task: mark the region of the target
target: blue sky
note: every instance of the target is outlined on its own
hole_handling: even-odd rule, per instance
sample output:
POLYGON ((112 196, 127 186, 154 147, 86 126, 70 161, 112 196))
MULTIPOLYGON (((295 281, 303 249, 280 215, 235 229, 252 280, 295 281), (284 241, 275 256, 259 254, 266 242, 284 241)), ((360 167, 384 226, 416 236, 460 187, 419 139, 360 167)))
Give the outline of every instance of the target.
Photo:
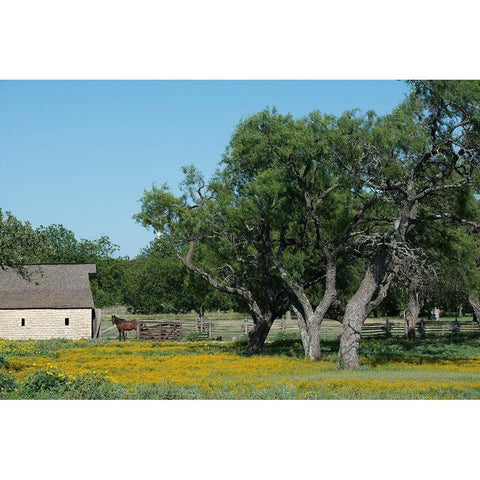
POLYGON ((327 113, 339 114, 351 108, 372 109, 381 114, 389 111, 401 101, 408 90, 404 82, 390 81, 165 81, 0 81, 0 207, 37 226, 58 223, 72 230, 78 238, 94 239, 104 234, 121 247, 119 254, 133 257, 153 239, 154 234, 134 222, 132 215, 138 212, 143 191, 154 183, 161 184, 167 182, 174 190, 182 178, 181 166, 193 163, 208 176, 213 173, 239 119, 269 106, 274 106, 281 112, 301 116, 317 109, 327 113))

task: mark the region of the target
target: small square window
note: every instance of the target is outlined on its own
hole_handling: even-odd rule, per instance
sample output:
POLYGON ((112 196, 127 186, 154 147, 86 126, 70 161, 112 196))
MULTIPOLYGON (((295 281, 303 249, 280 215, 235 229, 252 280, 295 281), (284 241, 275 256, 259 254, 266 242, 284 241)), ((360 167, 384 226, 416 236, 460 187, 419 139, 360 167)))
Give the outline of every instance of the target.
POLYGON ((25 318, 22 318, 21 321, 21 326, 24 327, 25 325, 25 318))
POLYGON ((68 326, 69 324, 69 318, 65 318, 65 325, 68 326))

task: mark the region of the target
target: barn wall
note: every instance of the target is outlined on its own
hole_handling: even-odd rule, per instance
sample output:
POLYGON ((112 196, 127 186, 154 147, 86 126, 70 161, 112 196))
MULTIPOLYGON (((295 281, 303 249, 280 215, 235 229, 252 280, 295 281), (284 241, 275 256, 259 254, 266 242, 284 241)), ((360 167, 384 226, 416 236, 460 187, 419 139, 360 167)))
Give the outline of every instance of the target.
POLYGON ((92 326, 92 313, 91 309, 28 309, 26 310, 0 310, 0 338, 16 340, 60 338, 78 339, 85 338, 91 338, 92 326), (65 318, 69 318, 69 325, 65 326, 65 318), (21 326, 21 321, 23 317, 25 320, 25 326, 21 326))

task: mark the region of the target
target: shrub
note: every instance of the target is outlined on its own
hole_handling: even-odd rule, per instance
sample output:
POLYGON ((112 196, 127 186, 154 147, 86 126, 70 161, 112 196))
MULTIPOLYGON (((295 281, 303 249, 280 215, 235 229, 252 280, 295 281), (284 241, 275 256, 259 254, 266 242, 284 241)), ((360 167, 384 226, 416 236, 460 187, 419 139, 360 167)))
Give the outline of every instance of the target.
POLYGON ((36 396, 37 393, 50 392, 56 394, 63 393, 67 387, 68 378, 60 373, 41 370, 35 373, 27 379, 21 390, 22 396, 26 396, 27 398, 36 396))
POLYGON ((205 340, 205 336, 203 333, 199 332, 193 332, 189 334, 184 338, 188 341, 194 342, 199 341, 203 341, 205 340))
POLYGON ((3 353, 0 353, 0 369, 7 369, 10 367, 10 363, 8 359, 7 359, 3 353))
POLYGON ((86 375, 76 379, 68 384, 68 389, 65 395, 66 398, 73 399, 86 399, 90 400, 107 399, 117 399, 126 397, 126 389, 98 375, 86 375))
POLYGON ((288 340, 295 339, 293 335, 282 331, 278 331, 274 336, 274 341, 283 341, 288 340))
POLYGON ((16 388, 17 390, 18 386, 13 376, 14 375, 12 375, 8 373, 0 372, 0 393, 8 393, 13 392, 16 388))

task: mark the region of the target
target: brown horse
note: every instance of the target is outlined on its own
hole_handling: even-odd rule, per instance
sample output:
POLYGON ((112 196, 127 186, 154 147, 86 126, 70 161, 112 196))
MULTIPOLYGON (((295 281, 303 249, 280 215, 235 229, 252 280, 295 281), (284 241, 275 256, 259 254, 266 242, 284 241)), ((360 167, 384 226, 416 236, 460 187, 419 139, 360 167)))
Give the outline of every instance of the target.
POLYGON ((124 341, 126 341, 125 331, 136 330, 137 328, 137 320, 128 320, 119 318, 115 315, 112 315, 112 324, 116 325, 119 332, 119 338, 120 342, 123 334, 123 337, 124 341))

